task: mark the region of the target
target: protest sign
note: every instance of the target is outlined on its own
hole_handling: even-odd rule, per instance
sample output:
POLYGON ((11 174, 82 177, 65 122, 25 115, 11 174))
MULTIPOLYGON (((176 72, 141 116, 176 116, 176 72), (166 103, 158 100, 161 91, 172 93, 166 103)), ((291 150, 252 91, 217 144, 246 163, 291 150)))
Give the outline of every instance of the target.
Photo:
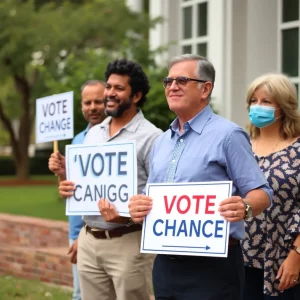
POLYGON ((59 94, 42 98, 36 99, 36 143, 41 143, 69 139, 73 138, 74 119, 73 116, 73 92, 67 92, 65 93, 59 94))
POLYGON ((218 212, 219 202, 231 196, 232 182, 222 182, 175 183, 153 184, 148 184, 146 188, 146 194, 150 196, 153 200, 153 205, 151 211, 144 220, 142 232, 141 253, 150 253, 180 255, 207 256, 227 257, 227 253, 229 232, 229 224, 218 212))
POLYGON ((67 179, 74 182, 76 189, 73 196, 67 199, 66 212, 67 215, 100 215, 97 203, 102 197, 113 203, 120 215, 129 217, 128 203, 130 196, 137 194, 137 172, 136 149, 135 141, 126 141, 122 142, 112 142, 95 145, 66 145, 66 171, 67 179))

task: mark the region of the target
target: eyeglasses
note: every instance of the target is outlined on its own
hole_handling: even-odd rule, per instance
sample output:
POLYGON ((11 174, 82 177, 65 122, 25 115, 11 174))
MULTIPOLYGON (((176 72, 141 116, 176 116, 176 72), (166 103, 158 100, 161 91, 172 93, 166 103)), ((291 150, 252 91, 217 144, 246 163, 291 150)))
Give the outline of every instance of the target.
POLYGON ((203 82, 207 82, 207 80, 202 80, 190 78, 182 76, 181 76, 174 78, 168 77, 164 78, 162 82, 165 89, 166 88, 170 88, 174 80, 176 80, 175 81, 178 87, 179 86, 184 87, 190 81, 203 82))

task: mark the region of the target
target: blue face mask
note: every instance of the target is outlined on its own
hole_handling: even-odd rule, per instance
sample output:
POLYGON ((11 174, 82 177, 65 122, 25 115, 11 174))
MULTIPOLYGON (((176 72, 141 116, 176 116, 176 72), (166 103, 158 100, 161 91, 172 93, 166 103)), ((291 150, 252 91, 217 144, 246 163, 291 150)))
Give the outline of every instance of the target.
POLYGON ((275 116, 275 108, 273 107, 257 105, 250 105, 250 110, 248 115, 250 120, 253 125, 259 128, 262 128, 267 126, 275 122, 276 121, 275 116))

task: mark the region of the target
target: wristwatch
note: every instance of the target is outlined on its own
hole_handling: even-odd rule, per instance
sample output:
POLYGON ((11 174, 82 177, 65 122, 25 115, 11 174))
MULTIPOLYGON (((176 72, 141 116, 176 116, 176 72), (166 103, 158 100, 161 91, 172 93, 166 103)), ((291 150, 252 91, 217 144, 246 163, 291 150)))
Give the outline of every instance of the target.
POLYGON ((292 250, 296 251, 300 256, 300 246, 298 246, 292 245, 292 250))
POLYGON ((126 222, 126 226, 128 226, 128 227, 135 224, 131 218, 129 218, 127 224, 126 222))
POLYGON ((243 201, 245 205, 245 213, 244 220, 246 220, 252 217, 252 209, 251 205, 247 202, 243 200, 243 201))

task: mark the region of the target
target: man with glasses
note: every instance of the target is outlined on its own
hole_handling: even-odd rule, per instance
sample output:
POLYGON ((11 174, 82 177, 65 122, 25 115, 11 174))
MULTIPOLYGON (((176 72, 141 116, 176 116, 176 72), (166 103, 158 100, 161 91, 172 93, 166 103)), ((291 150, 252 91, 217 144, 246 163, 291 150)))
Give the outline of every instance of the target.
MULTIPOLYGON (((168 77, 163 80, 163 84, 169 108, 176 113, 177 117, 168 130, 157 139, 152 150, 148 183, 179 182, 233 181, 232 196, 222 201, 218 209, 223 217, 231 223, 228 254, 227 258, 189 256, 157 255, 154 265, 153 274, 154 289, 156 300, 192 300, 196 299, 207 300, 241 300, 244 281, 244 264, 239 241, 245 237, 244 224, 244 219, 259 214, 270 205, 272 197, 272 191, 255 161, 247 134, 235 124, 213 113, 209 104, 215 78, 215 71, 213 66, 207 59, 195 55, 185 54, 170 60, 168 77)), ((141 222, 151 209, 152 199, 145 195, 136 195, 131 198, 129 205, 132 220, 137 223, 141 222)))

